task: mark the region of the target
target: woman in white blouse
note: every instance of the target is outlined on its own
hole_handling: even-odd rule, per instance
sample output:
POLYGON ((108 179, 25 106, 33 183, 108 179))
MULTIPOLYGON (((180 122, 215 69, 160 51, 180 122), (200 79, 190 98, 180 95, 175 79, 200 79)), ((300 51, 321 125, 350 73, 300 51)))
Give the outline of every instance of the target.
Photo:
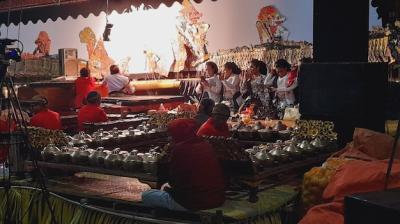
POLYGON ((271 70, 270 72, 266 74, 264 81, 264 85, 267 87, 272 87, 276 78, 276 77, 271 70))
POLYGON ((221 94, 222 87, 222 83, 219 78, 218 73, 218 66, 213 62, 210 61, 206 63, 206 72, 207 78, 203 77, 202 77, 200 82, 196 88, 196 92, 197 94, 201 94, 201 98, 209 98, 213 100, 216 103, 220 102, 222 97, 221 94))
POLYGON ((276 97, 287 106, 294 105, 295 101, 296 101, 295 97, 294 90, 297 86, 297 79, 293 80, 289 83, 289 73, 291 69, 291 65, 285 60, 283 59, 279 59, 275 64, 276 69, 278 74, 277 87, 272 90, 276 92, 276 97))
POLYGON ((224 80, 222 81, 223 87, 224 93, 223 91, 223 96, 224 100, 231 102, 234 107, 235 110, 239 109, 239 105, 237 101, 236 102, 237 99, 240 95, 240 75, 242 71, 241 70, 234 62, 227 62, 224 66, 224 80))

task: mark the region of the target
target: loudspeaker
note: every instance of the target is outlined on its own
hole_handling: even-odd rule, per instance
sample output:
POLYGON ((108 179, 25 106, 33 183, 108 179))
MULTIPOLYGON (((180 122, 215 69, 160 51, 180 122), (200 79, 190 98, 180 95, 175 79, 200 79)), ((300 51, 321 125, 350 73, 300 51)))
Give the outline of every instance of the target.
MULTIPOLYGON (((400 221, 400 189, 395 189, 397 190, 393 190, 378 192, 373 192, 363 193, 351 196, 345 197, 345 207, 344 211, 345 219, 345 224, 398 224, 400 221)), ((383 188, 383 182, 382 185, 383 188)))
POLYGON ((65 78, 70 78, 77 77, 78 75, 79 63, 78 58, 78 54, 77 49, 69 48, 65 48, 63 49, 59 49, 60 70, 60 74, 61 74, 65 76, 65 78))
POLYGON ((313 49, 314 61, 319 62, 343 62, 347 61, 360 62, 368 62, 369 36, 369 0, 336 0, 332 1, 320 0, 314 0, 313 33, 313 49))
POLYGON ((351 141, 355 127, 365 128, 381 132, 385 131, 385 101, 387 89, 387 64, 383 63, 315 63, 311 64, 301 64, 298 81, 299 85, 299 95, 300 111, 302 119, 313 119, 334 121, 336 130, 339 135, 339 144, 343 145, 351 141))

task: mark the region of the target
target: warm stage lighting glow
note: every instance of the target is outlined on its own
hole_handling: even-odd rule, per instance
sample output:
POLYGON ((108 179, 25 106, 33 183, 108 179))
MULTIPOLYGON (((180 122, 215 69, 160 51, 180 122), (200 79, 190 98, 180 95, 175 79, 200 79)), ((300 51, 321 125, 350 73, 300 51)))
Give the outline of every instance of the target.
MULTIPOLYGON (((108 22, 113 25, 109 37, 110 41, 103 42, 109 56, 122 68, 127 67, 127 73, 146 73, 150 71, 147 64, 145 52, 149 52, 147 56, 159 59, 157 72, 161 72, 167 74, 174 60, 173 45, 177 46, 178 40, 178 31, 176 27, 179 22, 177 18, 180 14, 179 12, 183 7, 176 1, 170 8, 162 4, 156 9, 147 9, 143 5, 138 8, 134 8, 129 12, 119 14, 114 11, 108 16, 108 22)), ((30 22, 26 25, 21 24, 20 26, 11 25, 8 29, 4 24, 0 26, 1 38, 7 37, 13 39, 20 37, 25 47, 25 52, 32 53, 36 47, 34 43, 40 31, 48 31, 51 41, 50 55, 54 55, 58 53, 58 49, 63 48, 78 48, 78 57, 83 59, 88 60, 89 56, 86 43, 80 41, 79 33, 87 27, 91 29, 95 35, 96 40, 102 39, 106 25, 106 15, 103 11, 98 17, 92 14, 87 17, 79 16, 75 19, 70 17, 64 20, 60 18, 55 21, 39 22, 35 24, 30 22)))
POLYGON ((173 61, 173 57, 172 44, 177 41, 176 19, 182 6, 176 2, 173 6, 169 7, 162 5, 156 9, 144 9, 141 6, 139 9, 133 8, 132 12, 122 14, 112 13, 108 18, 110 23, 114 24, 110 37, 111 42, 105 42, 105 46, 109 54, 118 64, 122 64, 130 57, 129 66, 129 73, 136 73, 147 72, 146 65, 146 59, 144 51, 152 51, 160 57, 159 66, 168 71, 173 61))

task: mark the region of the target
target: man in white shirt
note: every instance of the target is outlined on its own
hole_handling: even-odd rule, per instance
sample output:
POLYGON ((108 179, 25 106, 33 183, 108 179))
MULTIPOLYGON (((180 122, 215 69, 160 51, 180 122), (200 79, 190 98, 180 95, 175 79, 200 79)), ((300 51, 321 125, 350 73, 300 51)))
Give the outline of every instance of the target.
POLYGON ((110 75, 106 76, 103 82, 103 85, 107 85, 109 94, 118 93, 123 93, 128 95, 132 95, 135 91, 134 87, 130 85, 130 80, 127 76, 120 74, 120 71, 117 65, 114 65, 110 66, 110 75))

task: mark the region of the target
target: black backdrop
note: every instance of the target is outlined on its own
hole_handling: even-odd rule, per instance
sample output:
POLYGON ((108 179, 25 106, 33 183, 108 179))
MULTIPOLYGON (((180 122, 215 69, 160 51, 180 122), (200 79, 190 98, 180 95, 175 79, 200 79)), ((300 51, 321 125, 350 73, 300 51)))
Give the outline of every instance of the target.
POLYGON ((385 132, 385 101, 387 94, 387 64, 383 63, 315 63, 311 64, 303 64, 300 69, 299 80, 299 94, 300 112, 302 115, 302 119, 317 119, 334 121, 342 145, 351 141, 353 132, 355 127, 367 128, 373 130, 381 132, 385 132))
POLYGON ((314 61, 319 62, 368 62, 368 56, 369 24, 369 0, 314 0, 313 41, 314 53, 314 61))

